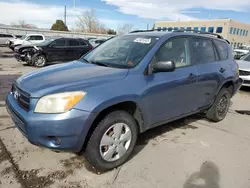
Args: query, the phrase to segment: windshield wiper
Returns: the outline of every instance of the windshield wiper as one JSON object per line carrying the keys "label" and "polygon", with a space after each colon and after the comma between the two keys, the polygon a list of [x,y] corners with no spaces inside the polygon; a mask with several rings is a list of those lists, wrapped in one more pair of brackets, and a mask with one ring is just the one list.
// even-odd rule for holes
{"label": "windshield wiper", "polygon": [[90,63],[102,66],[109,67],[109,65],[105,63],[101,62],[100,62],[94,61],[96,62],[92,62]]}
{"label": "windshield wiper", "polygon": [[86,63],[90,63],[87,59],[83,58],[82,60],[86,62]]}

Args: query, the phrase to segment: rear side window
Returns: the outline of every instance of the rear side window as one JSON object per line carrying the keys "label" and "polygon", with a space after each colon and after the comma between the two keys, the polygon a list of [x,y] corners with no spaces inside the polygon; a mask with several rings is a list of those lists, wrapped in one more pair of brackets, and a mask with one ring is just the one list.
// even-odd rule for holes
{"label": "rear side window", "polygon": [[192,44],[194,55],[194,61],[197,63],[205,63],[214,62],[216,59],[214,51],[213,44],[211,40],[203,39],[198,39],[196,38],[192,40]]}
{"label": "rear side window", "polygon": [[77,46],[77,41],[73,39],[71,39],[67,42],[69,42],[69,46]]}
{"label": "rear side window", "polygon": [[77,46],[87,46],[87,43],[83,40],[78,40],[77,42]]}
{"label": "rear side window", "polygon": [[34,38],[34,40],[43,40],[43,37],[41,36],[33,36]]}
{"label": "rear side window", "polygon": [[61,47],[65,46],[66,42],[64,39],[58,39],[54,41],[51,46],[56,47]]}
{"label": "rear side window", "polygon": [[214,43],[216,47],[217,51],[219,55],[220,60],[224,60],[228,59],[228,46],[225,42],[217,41],[219,40],[214,40]]}

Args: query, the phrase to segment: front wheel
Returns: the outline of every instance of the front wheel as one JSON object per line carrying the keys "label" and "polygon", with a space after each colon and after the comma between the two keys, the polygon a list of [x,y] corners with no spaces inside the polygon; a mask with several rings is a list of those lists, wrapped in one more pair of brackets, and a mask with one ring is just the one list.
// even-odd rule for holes
{"label": "front wheel", "polygon": [[46,65],[47,61],[45,56],[40,54],[35,54],[32,58],[32,64],[36,67],[42,67]]}
{"label": "front wheel", "polygon": [[136,122],[134,118],[128,113],[124,111],[116,111],[109,114],[99,123],[89,139],[84,155],[85,157],[94,168],[99,171],[104,171],[112,169],[119,166],[124,163],[128,159],[132,152],[135,146],[137,138],[138,131]]}
{"label": "front wheel", "polygon": [[228,88],[222,88],[217,97],[214,103],[209,110],[208,110],[206,115],[208,119],[209,119],[215,122],[218,122],[224,119],[226,116],[230,106],[230,102],[231,94]]}

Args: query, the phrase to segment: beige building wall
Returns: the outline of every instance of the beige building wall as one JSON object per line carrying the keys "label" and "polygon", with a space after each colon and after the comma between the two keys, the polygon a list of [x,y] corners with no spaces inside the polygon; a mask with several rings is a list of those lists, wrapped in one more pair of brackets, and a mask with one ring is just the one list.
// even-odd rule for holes
{"label": "beige building wall", "polygon": [[[201,27],[206,27],[206,31],[208,31],[209,26],[214,28],[214,32],[215,34],[218,27],[222,27],[223,28],[222,33],[217,33],[222,36],[226,39],[230,41],[233,46],[250,45],[250,24],[238,22],[238,21],[230,19],[217,19],[215,20],[200,20],[180,21],[156,21],[155,24],[155,29],[159,28],[159,26],[162,30],[164,27],[167,28],[173,27],[171,28],[178,27],[180,30],[180,27],[184,27],[185,29],[190,26],[192,30],[193,29],[198,26],[198,30],[201,30]],[[236,34],[233,34],[234,28],[236,28]],[[239,32],[237,36],[237,31],[239,28]],[[243,32],[245,32],[245,34],[243,37]],[[248,35],[246,36],[247,31],[248,31]],[[240,32],[241,30],[241,34],[240,36]]]}

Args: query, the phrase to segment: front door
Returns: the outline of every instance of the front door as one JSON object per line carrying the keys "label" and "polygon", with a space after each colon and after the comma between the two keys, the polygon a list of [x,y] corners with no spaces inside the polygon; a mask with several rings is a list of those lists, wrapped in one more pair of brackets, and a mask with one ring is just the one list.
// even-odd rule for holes
{"label": "front door", "polygon": [[192,64],[190,56],[190,43],[188,37],[177,37],[170,39],[163,45],[160,48],[155,55],[151,62],[153,64],[159,61],[172,61],[176,63],[176,70],[172,72],[162,72],[154,73],[146,77],[148,84],[148,89],[146,93],[145,102],[147,105],[148,111],[150,115],[149,120],[151,125],[154,126],[156,124],[166,120],[170,120],[178,116],[183,115],[196,110],[197,105],[196,102],[197,78],[197,71],[196,66]]}
{"label": "front door", "polygon": [[66,40],[62,38],[63,39],[58,39],[52,42],[52,43],[48,48],[48,58],[50,62],[65,61],[66,61],[67,55],[67,53]]}

